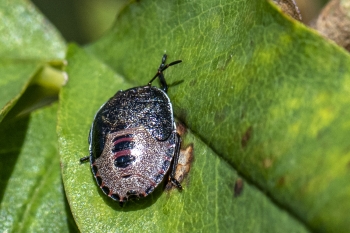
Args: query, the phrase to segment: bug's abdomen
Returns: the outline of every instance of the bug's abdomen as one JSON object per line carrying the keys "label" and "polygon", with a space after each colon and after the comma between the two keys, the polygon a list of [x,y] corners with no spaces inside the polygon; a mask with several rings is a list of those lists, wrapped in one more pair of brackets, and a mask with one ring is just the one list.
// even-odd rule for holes
{"label": "bug's abdomen", "polygon": [[113,147],[112,151],[114,160],[114,165],[119,168],[125,168],[132,164],[136,159],[132,154],[132,149],[134,149],[135,141],[132,139],[134,139],[133,134],[127,134],[115,137],[112,141]]}
{"label": "bug's abdomen", "polygon": [[172,132],[171,136],[165,141],[159,141],[152,136],[144,127],[137,127],[123,130],[107,134],[104,148],[100,156],[93,161],[92,166],[96,180],[99,185],[105,193],[114,199],[120,201],[125,201],[130,198],[147,196],[162,181],[165,174],[169,169],[170,165],[175,149],[175,138],[176,132]]}

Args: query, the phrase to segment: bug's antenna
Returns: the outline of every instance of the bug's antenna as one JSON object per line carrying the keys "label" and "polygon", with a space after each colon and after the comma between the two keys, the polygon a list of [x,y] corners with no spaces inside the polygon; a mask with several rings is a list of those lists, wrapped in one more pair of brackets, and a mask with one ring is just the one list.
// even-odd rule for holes
{"label": "bug's antenna", "polygon": [[[182,60],[179,60],[172,62],[166,65],[165,65],[162,63],[158,70],[158,71],[153,78],[149,81],[148,85],[151,85],[152,82],[165,70],[169,67],[182,62]],[[162,62],[166,62],[165,61],[166,56],[164,56],[162,60]]]}

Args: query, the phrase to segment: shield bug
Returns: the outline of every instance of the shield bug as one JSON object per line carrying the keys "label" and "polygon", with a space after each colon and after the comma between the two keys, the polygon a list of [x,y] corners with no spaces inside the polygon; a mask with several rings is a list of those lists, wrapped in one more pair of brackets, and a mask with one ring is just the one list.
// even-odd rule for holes
{"label": "shield bug", "polygon": [[[175,173],[178,162],[181,140],[179,135],[176,131],[176,127],[173,116],[172,106],[169,98],[166,93],[168,88],[163,72],[169,67],[181,62],[181,59],[165,65],[167,56],[164,55],[157,72],[147,85],[133,88],[123,91],[119,91],[112,97],[99,109],[94,118],[88,138],[90,155],[80,159],[80,162],[90,161],[92,172],[98,185],[104,193],[114,200],[119,202],[121,206],[129,199],[145,197],[151,193],[161,182],[164,178],[165,174],[170,170],[169,180],[181,190],[182,186],[175,178]],[[161,89],[150,84],[158,77],[160,81]]]}

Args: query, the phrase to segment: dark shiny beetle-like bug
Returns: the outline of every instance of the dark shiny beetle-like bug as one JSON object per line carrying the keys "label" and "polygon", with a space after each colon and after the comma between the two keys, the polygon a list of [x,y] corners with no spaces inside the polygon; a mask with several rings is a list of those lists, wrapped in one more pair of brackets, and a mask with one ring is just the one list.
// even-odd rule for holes
{"label": "dark shiny beetle-like bug", "polygon": [[[165,65],[166,58],[165,54],[156,74],[146,86],[136,87],[123,91],[119,91],[102,106],[96,114],[91,127],[89,137],[89,146],[90,156],[79,159],[82,162],[90,160],[92,172],[98,185],[104,193],[114,200],[119,202],[121,206],[129,199],[144,197],[150,194],[159,185],[170,168],[169,180],[180,189],[182,188],[179,182],[174,178],[180,150],[181,139],[176,131],[176,127],[173,116],[172,106],[166,93],[168,87],[164,77],[163,71],[169,67],[181,62],[181,59]],[[161,89],[153,86],[150,84],[158,77],[160,81]]]}

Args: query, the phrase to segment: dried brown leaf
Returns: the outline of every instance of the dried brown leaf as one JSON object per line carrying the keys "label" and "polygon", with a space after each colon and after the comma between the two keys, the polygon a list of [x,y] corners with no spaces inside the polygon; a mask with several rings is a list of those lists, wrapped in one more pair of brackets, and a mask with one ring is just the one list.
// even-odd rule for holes
{"label": "dried brown leaf", "polygon": [[326,5],[320,14],[315,23],[311,26],[321,33],[325,37],[332,40],[340,46],[345,48],[346,50],[350,51],[350,16],[346,13],[350,11],[350,1],[332,0]]}
{"label": "dried brown leaf", "polygon": [[300,12],[297,6],[295,1],[293,0],[273,0],[273,2],[279,6],[284,13],[299,21],[303,20],[302,19]]}

